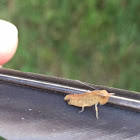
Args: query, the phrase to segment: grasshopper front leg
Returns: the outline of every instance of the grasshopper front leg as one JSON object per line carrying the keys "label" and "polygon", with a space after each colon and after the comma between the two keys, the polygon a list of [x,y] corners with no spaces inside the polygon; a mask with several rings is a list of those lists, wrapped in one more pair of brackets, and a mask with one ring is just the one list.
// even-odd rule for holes
{"label": "grasshopper front leg", "polygon": [[96,117],[98,120],[98,108],[96,103],[95,105]]}

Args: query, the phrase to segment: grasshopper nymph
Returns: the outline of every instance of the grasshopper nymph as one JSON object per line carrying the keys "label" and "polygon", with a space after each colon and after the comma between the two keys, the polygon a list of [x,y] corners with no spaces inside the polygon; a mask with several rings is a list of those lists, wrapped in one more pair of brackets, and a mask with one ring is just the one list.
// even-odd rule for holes
{"label": "grasshopper nymph", "polygon": [[95,105],[96,117],[98,120],[98,110],[97,106],[98,104],[102,105],[106,104],[110,96],[114,95],[114,93],[109,93],[105,90],[93,90],[95,91],[87,92],[82,94],[66,95],[64,99],[64,100],[68,102],[69,105],[77,106],[78,107],[82,107],[82,109],[79,113],[83,112],[84,111],[84,107],[87,107]]}

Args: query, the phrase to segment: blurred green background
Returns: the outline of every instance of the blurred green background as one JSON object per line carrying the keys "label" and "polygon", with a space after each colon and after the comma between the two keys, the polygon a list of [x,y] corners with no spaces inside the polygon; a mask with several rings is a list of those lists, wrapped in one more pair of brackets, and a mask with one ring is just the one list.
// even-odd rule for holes
{"label": "blurred green background", "polygon": [[6,139],[0,136],[0,140],[6,140]]}
{"label": "blurred green background", "polygon": [[40,73],[53,76],[57,76],[65,78],[76,79],[87,82],[96,84],[109,86],[131,90],[140,91],[140,0],[22,0],[0,0],[0,18],[11,22],[15,24],[19,31],[19,43],[17,52],[11,61],[3,67],[15,69],[22,71]]}

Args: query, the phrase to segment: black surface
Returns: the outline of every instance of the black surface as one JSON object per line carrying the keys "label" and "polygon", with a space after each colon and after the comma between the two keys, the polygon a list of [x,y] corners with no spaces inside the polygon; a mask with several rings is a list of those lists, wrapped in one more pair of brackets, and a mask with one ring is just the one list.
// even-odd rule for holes
{"label": "black surface", "polygon": [[107,106],[108,105],[99,106],[99,120],[97,120],[95,116],[95,112],[93,107],[86,108],[84,112],[80,114],[78,112],[81,108],[76,107],[67,105],[67,103],[63,100],[64,96],[32,89],[28,87],[27,88],[9,84],[0,81],[0,135],[10,140],[70,140],[74,139],[79,140],[90,140],[94,139],[98,140],[110,139],[108,140],[117,139],[125,139],[129,140],[134,139],[140,139],[140,114],[135,112]]}
{"label": "black surface", "polygon": [[[77,93],[82,91],[75,89],[71,89],[71,87],[85,89],[90,89],[89,87],[77,81],[59,78],[57,77],[50,77],[42,75],[29,73],[24,73],[19,71],[3,69],[0,69],[0,136],[1,136],[10,140],[76,140],[107,140],[117,140],[124,139],[129,140],[136,139],[140,140],[140,113],[136,112],[109,106],[107,105],[102,106],[98,106],[99,110],[99,120],[96,119],[94,107],[85,108],[85,111],[79,114],[79,111],[82,109],[73,106],[69,106],[64,100],[65,94]],[[105,89],[108,91],[115,92],[115,95],[117,98],[110,98],[109,103],[115,106],[124,107],[128,109],[132,109],[136,111],[140,111],[139,104],[140,95],[139,93],[126,90],[88,84],[95,89]],[[47,82],[50,82],[61,86],[56,86],[54,85],[50,86]],[[120,96],[126,98],[124,99],[118,98]],[[136,99],[136,103],[132,101]]]}

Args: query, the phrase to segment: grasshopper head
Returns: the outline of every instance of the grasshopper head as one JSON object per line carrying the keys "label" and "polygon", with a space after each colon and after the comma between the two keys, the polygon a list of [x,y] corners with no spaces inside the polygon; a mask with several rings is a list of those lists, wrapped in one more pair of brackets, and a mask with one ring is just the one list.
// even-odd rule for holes
{"label": "grasshopper head", "polygon": [[100,96],[100,100],[99,101],[100,105],[102,105],[106,104],[110,96],[114,95],[116,93],[109,93],[105,90],[101,90],[99,94]]}

